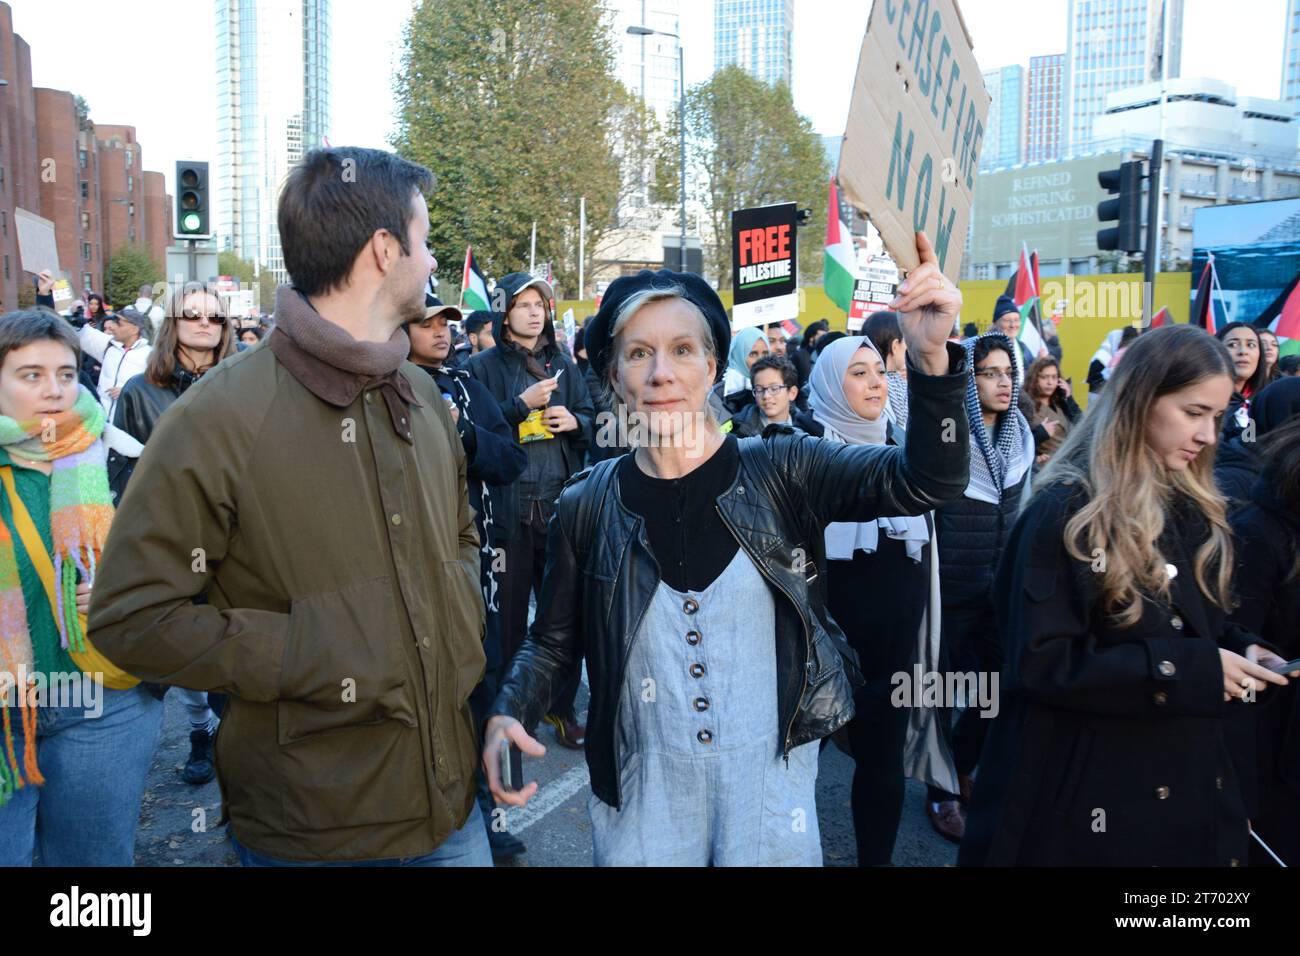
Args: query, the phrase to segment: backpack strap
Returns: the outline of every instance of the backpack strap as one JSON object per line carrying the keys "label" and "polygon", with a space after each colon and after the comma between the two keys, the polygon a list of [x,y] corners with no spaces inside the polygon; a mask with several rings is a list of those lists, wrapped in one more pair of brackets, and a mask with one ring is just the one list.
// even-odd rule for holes
{"label": "backpack strap", "polygon": [[576,473],[567,480],[561,493],[561,500],[567,488],[580,484],[584,485],[580,493],[575,492],[571,497],[573,501],[573,522],[569,532],[570,543],[573,547],[580,567],[585,563],[585,559],[596,531],[597,518],[615,475],[615,468],[621,456],[600,461]]}

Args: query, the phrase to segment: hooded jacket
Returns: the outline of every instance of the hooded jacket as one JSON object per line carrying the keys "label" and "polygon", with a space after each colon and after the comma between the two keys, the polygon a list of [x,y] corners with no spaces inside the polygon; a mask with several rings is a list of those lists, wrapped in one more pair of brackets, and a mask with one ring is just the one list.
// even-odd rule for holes
{"label": "hooded jacket", "polygon": [[[541,442],[533,442],[523,447],[527,454],[535,454],[539,451],[529,451],[529,445],[556,444],[567,475],[572,475],[584,467],[586,450],[592,439],[595,413],[587,386],[576,365],[556,346],[553,319],[548,305],[543,333],[549,340],[539,360],[551,375],[563,369],[557,389],[552,394],[550,404],[566,408],[577,420],[578,428]],[[506,346],[506,312],[493,312],[492,324],[496,345],[472,356],[466,366],[471,376],[485,386],[495,400],[517,443],[519,426],[531,411],[519,396],[536,381],[528,374],[524,357],[519,350]],[[522,516],[518,479],[492,493],[494,507],[500,506],[495,521],[501,540],[511,539]],[[507,309],[526,284],[508,291]]]}

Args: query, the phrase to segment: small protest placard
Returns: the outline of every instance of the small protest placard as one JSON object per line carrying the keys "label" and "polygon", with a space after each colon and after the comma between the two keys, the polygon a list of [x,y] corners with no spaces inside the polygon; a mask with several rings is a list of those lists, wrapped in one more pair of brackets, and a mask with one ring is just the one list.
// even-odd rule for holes
{"label": "small protest placard", "polygon": [[732,267],[734,296],[732,327],[736,329],[793,319],[798,316],[796,203],[790,202],[734,211],[732,215]]}

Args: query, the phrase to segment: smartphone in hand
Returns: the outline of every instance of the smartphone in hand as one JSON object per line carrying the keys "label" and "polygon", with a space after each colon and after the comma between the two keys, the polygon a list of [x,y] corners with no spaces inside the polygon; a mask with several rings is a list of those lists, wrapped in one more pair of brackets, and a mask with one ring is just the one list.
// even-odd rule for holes
{"label": "smartphone in hand", "polygon": [[511,792],[519,790],[523,785],[522,760],[522,753],[517,746],[507,739],[503,739],[500,744],[499,759],[499,769],[502,789]]}

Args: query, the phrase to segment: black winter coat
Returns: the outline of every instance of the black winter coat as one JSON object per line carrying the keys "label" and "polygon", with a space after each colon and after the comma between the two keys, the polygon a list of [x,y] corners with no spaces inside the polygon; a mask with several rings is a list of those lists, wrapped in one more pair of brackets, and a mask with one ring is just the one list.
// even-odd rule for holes
{"label": "black winter coat", "polygon": [[1253,444],[1244,442],[1240,433],[1219,443],[1214,462],[1214,478],[1220,492],[1228,501],[1230,512],[1245,504],[1250,497],[1250,493],[1262,470],[1262,463]]}
{"label": "black winter coat", "polygon": [[526,453],[501,415],[498,404],[486,387],[459,368],[448,369],[419,366],[431,376],[442,393],[451,395],[459,411],[456,428],[466,454],[467,493],[482,543],[491,544],[498,540],[497,516],[490,531],[485,527],[482,502],[483,486],[487,483],[492,501],[521,475],[527,464]]}
{"label": "black winter coat", "polygon": [[[760,417],[760,412],[756,403],[745,406],[731,418],[731,431],[739,437],[752,437],[761,436],[765,428]],[[794,405],[791,409],[791,420],[794,426],[815,437],[821,437],[824,433],[824,428],[811,414],[802,411]]]}
{"label": "black winter coat", "polygon": [[[124,384],[114,411],[113,424],[128,433],[142,444],[147,443],[161,416],[199,377],[177,364],[171,382],[165,387],[154,385],[143,374],[132,377]],[[109,455],[108,470],[109,483],[115,505],[119,504],[138,459],[125,457],[114,452]]]}
{"label": "black winter coat", "polygon": [[[911,426],[907,446],[845,445],[784,430],[765,439],[744,439],[737,478],[716,503],[723,521],[766,580],[776,602],[777,706],[783,752],[833,733],[853,717],[853,655],[825,607],[816,567],[825,565],[823,527],[831,521],[864,521],[887,515],[918,515],[961,493],[968,483],[969,433],[963,408],[966,385],[965,352],[950,344],[950,375],[928,376],[913,368],[909,375]],[[658,566],[645,537],[642,520],[621,505],[613,460],[574,477],[561,495],[548,538],[546,566],[537,615],[523,646],[517,651],[491,713],[511,715],[531,730],[585,656],[591,695],[585,748],[593,793],[610,806],[620,807],[616,725],[625,666],[633,639],[660,581]],[[760,475],[747,460],[746,448],[771,460]],[[957,441],[943,441],[944,419],[958,421]],[[813,561],[793,557],[798,547]],[[585,540],[578,539],[581,526],[589,531]]]}
{"label": "black winter coat", "polygon": [[1169,518],[1159,548],[1176,569],[1171,586],[1172,607],[1146,597],[1141,618],[1132,628],[1116,628],[1104,619],[1092,564],[1071,558],[1064,544],[1064,526],[1086,499],[1079,488],[1059,485],[1038,491],[1017,523],[999,566],[993,594],[999,630],[1006,650],[1001,680],[1001,706],[984,747],[959,858],[959,865],[1166,866],[1226,866],[1245,863],[1248,849],[1247,817],[1233,760],[1225,740],[1225,718],[1232,710],[1257,705],[1224,701],[1219,647],[1242,653],[1256,638],[1226,620],[1225,613],[1204,598],[1194,580],[1193,558],[1206,533],[1204,522],[1188,508]]}
{"label": "black winter coat", "polygon": [[[553,440],[560,442],[566,469],[571,476],[584,466],[586,451],[593,438],[594,411],[588,389],[573,360],[556,347],[553,320],[548,316],[543,332],[553,344],[546,347],[543,359],[553,373],[564,368],[558,387],[552,394],[550,404],[564,407],[576,418],[579,428],[559,435]],[[486,387],[496,401],[504,419],[511,429],[518,444],[518,427],[531,411],[518,396],[536,381],[527,373],[524,357],[517,351],[499,344],[469,357],[466,367],[472,377]],[[517,480],[493,496],[494,520],[501,540],[511,539],[520,520],[519,488]],[[493,313],[493,333],[498,343],[504,343],[504,313]]]}
{"label": "black winter coat", "polygon": [[1028,472],[1024,479],[1013,488],[1004,489],[1000,504],[996,505],[963,496],[942,506],[935,515],[941,586],[944,603],[972,604],[988,600],[997,563],[1019,512],[1020,502],[1030,477]]}
{"label": "black winter coat", "polygon": [[[1236,540],[1237,565],[1234,580],[1238,605],[1231,615],[1231,621],[1260,636],[1287,660],[1300,659],[1300,576],[1297,572],[1297,559],[1300,554],[1300,515],[1287,510],[1264,479],[1254,486],[1245,505],[1229,517]],[[1290,867],[1300,863],[1300,719],[1300,682],[1293,678],[1286,687],[1271,687],[1259,697],[1254,711],[1254,746],[1257,757],[1257,772],[1252,790],[1256,803],[1250,807],[1255,830]]]}

